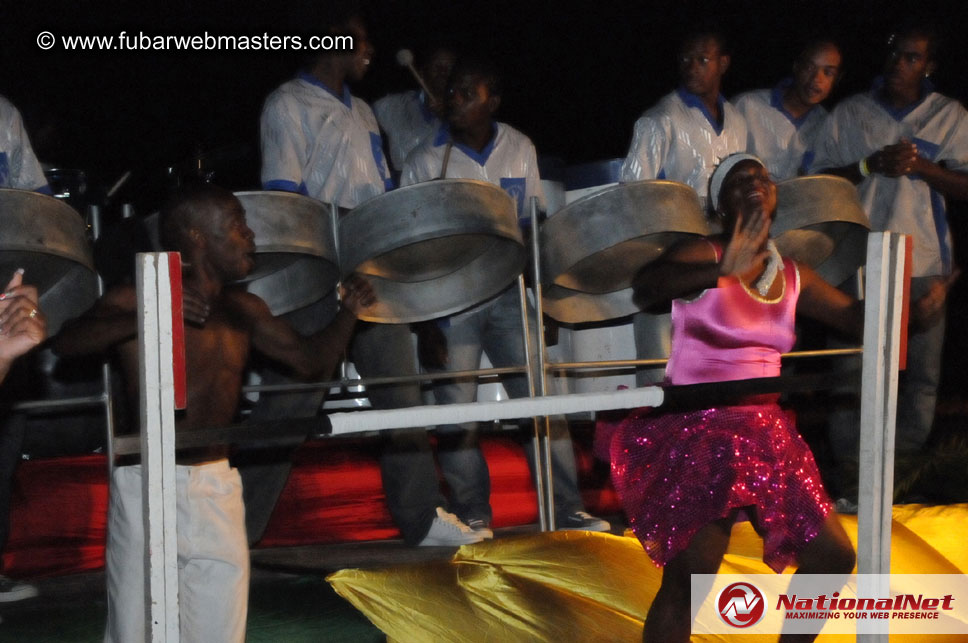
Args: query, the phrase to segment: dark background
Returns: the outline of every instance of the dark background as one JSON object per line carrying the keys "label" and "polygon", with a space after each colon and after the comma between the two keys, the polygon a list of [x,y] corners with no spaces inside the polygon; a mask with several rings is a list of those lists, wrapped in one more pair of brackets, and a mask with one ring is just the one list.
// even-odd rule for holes
{"label": "dark background", "polygon": [[[431,39],[442,38],[490,56],[506,73],[506,90],[500,117],[532,137],[540,154],[572,163],[624,156],[636,117],[675,85],[674,53],[684,31],[700,22],[720,25],[728,35],[735,55],[723,89],[727,96],[755,87],[771,86],[787,73],[801,42],[812,36],[829,35],[843,44],[846,73],[833,99],[867,88],[884,61],[887,34],[897,22],[920,16],[938,24],[947,40],[937,77],[939,89],[962,100],[968,96],[967,51],[960,39],[968,24],[968,3],[829,2],[668,1],[608,2],[386,0],[367,3],[369,29],[378,51],[369,75],[353,92],[368,100],[413,86],[412,78],[393,59],[400,46],[417,50]],[[290,52],[65,52],[59,46],[45,53],[35,45],[36,34],[45,29],[60,35],[113,35],[123,30],[154,35],[214,33],[228,35],[293,33],[293,22],[301,22],[292,3],[200,2],[0,2],[0,92],[20,107],[41,160],[58,167],[85,169],[93,184],[111,183],[126,170],[136,171],[123,200],[137,201],[144,188],[167,169],[202,155],[222,165],[222,180],[256,186],[258,166],[258,118],[265,95],[294,74],[303,59]]]}

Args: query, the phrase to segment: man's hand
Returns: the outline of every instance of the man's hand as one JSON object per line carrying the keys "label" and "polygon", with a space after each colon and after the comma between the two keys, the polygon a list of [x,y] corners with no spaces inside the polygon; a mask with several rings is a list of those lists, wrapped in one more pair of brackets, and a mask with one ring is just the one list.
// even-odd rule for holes
{"label": "man's hand", "polygon": [[204,326],[210,314],[210,305],[207,299],[195,290],[186,286],[183,290],[183,319],[195,325]]}
{"label": "man's hand", "polygon": [[343,306],[349,310],[358,317],[362,310],[372,305],[376,300],[375,294],[370,284],[367,281],[355,275],[341,285],[340,292],[340,298]]}
{"label": "man's hand", "polygon": [[867,160],[867,167],[871,172],[882,174],[889,177],[898,177],[916,173],[919,163],[926,160],[919,157],[916,145],[906,139],[902,139],[898,143],[886,146],[871,155]]}
{"label": "man's hand", "polygon": [[17,270],[0,297],[0,364],[4,372],[15,359],[28,352],[46,339],[47,335],[46,316],[39,310],[37,289],[33,286],[22,284],[23,270]]}
{"label": "man's hand", "polygon": [[933,280],[927,293],[911,304],[911,325],[914,330],[930,328],[940,319],[948,293],[961,274],[960,270],[956,269],[952,274],[946,277],[939,277]]}

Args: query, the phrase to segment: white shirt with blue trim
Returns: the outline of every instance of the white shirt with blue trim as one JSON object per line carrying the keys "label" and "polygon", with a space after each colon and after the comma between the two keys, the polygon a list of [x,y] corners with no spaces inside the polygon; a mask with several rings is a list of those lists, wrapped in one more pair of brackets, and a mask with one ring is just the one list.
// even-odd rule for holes
{"label": "white shirt with blue trim", "polygon": [[345,86],[343,96],[338,96],[318,80],[302,72],[297,78],[283,84],[266,99],[260,122],[262,157],[261,179],[264,189],[296,192],[346,208],[352,208],[392,188],[392,180],[385,159],[377,120],[369,106],[359,98],[353,97]]}
{"label": "white shirt with blue trim", "polygon": [[748,133],[747,151],[762,159],[775,181],[793,178],[806,173],[813,159],[816,139],[828,115],[827,110],[819,105],[814,106],[798,119],[794,117],[782,106],[783,95],[793,79],[787,79],[772,89],[754,90],[735,97],[732,102],[745,119]]}
{"label": "white shirt with blue trim", "polygon": [[426,105],[424,92],[414,90],[386,96],[373,103],[373,110],[380,126],[388,139],[391,167],[400,172],[408,154],[427,138],[434,135],[441,125],[441,121]]}
{"label": "white shirt with blue trim", "polygon": [[[481,153],[457,143],[452,146],[444,178],[474,179],[499,185],[515,199],[519,221],[526,226],[530,223],[530,200],[532,196],[538,197],[540,210],[546,210],[546,205],[540,180],[535,147],[529,138],[505,123],[494,123],[494,136]],[[441,177],[442,164],[449,137],[447,127],[440,127],[432,139],[428,139],[411,153],[404,164],[400,185],[410,185]]]}
{"label": "white shirt with blue trim", "polygon": [[[904,138],[916,144],[919,154],[935,162],[943,162],[949,170],[968,171],[968,113],[958,101],[936,93],[926,82],[921,100],[899,111],[881,100],[880,82],[870,92],[855,95],[843,101],[834,109],[821,134],[811,171],[817,172],[826,168],[841,167],[855,163],[887,145],[894,144]],[[947,220],[945,198],[916,175],[893,178],[872,173],[857,186],[860,199],[874,230],[904,233],[913,236],[913,277],[951,274],[952,266],[952,239]]]}
{"label": "white shirt with blue trim", "polygon": [[732,153],[745,151],[747,142],[747,127],[742,115],[720,96],[719,101],[722,125],[717,124],[698,97],[679,88],[664,97],[636,121],[632,141],[622,169],[622,182],[649,179],[666,179],[684,183],[695,189],[704,203],[708,192],[708,183],[712,172],[721,160]]}
{"label": "white shirt with blue trim", "polygon": [[0,95],[0,188],[11,188],[51,193],[40,163],[35,155],[24,127],[21,115],[14,105]]}

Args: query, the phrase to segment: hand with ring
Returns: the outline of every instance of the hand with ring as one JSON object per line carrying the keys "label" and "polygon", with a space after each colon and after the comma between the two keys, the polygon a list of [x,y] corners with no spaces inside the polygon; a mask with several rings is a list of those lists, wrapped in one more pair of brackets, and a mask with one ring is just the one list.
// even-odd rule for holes
{"label": "hand with ring", "polygon": [[17,358],[28,352],[47,338],[47,327],[46,318],[39,309],[37,289],[33,285],[23,285],[23,269],[16,271],[0,296],[0,367],[5,373],[5,368]]}

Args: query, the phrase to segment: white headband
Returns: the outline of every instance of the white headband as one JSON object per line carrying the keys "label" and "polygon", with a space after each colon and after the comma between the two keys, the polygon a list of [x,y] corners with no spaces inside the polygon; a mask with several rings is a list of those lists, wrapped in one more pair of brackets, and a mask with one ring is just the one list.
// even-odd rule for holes
{"label": "white headband", "polygon": [[763,161],[754,155],[746,153],[734,153],[723,159],[713,172],[710,179],[709,192],[709,203],[714,212],[719,210],[719,197],[723,182],[729,173],[738,163],[749,160],[755,162],[764,167]]}

